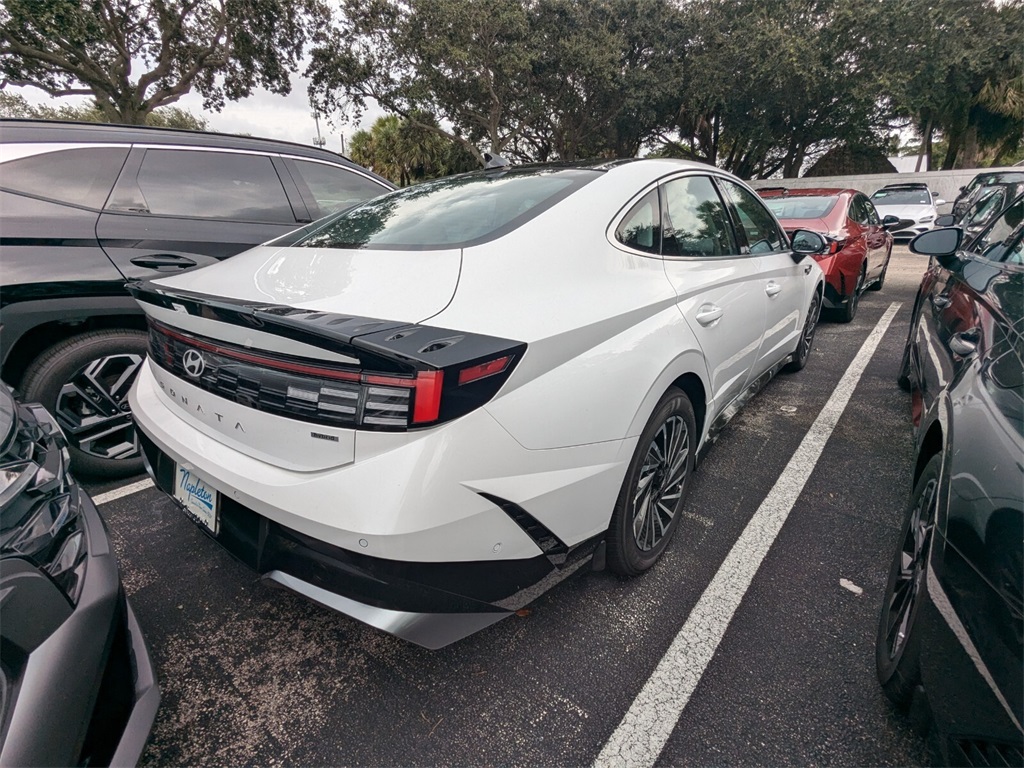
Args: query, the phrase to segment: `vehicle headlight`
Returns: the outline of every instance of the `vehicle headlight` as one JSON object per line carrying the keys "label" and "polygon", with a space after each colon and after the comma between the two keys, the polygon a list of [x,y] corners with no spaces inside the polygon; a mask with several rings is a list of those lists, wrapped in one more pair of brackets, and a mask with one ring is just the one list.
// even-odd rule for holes
{"label": "vehicle headlight", "polygon": [[[74,604],[78,601],[84,579],[87,555],[86,539],[79,513],[81,492],[68,475],[69,457],[65,438],[58,424],[41,405],[32,404],[0,408],[9,419],[0,457],[0,557],[19,557],[29,561],[48,574]],[[5,388],[0,395],[10,397]]]}
{"label": "vehicle headlight", "polygon": [[919,218],[919,222],[924,223],[930,222],[934,220],[935,216],[933,215],[927,215]]}

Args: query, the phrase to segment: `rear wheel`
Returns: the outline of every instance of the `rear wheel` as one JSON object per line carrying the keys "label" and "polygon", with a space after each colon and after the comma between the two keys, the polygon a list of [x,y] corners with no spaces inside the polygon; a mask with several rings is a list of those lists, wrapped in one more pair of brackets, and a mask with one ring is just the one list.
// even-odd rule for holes
{"label": "rear wheel", "polygon": [[686,394],[673,386],[665,393],[640,437],[617,500],[608,533],[608,567],[618,574],[630,576],[636,575],[650,568],[663,553],[677,527],[677,520],[689,489],[697,438],[693,408]]}
{"label": "rear wheel", "polygon": [[866,270],[866,264],[863,264],[859,273],[856,284],[852,293],[849,297],[845,306],[837,310],[837,319],[843,323],[849,323],[855,318],[859,303],[859,299],[862,292],[865,280]]}
{"label": "rear wheel", "polygon": [[135,434],[127,396],[146,354],[148,337],[141,331],[120,329],[89,332],[62,341],[44,352],[27,369],[21,387],[25,400],[41,402],[55,417],[68,438],[73,470],[77,473],[107,477],[116,477],[139,473],[143,468],[142,459],[135,445]]}
{"label": "rear wheel", "polygon": [[915,628],[920,607],[925,595],[925,582],[936,516],[941,455],[930,458],[916,485],[909,504],[898,547],[892,561],[876,637],[876,670],[879,681],[888,697],[900,707],[909,707],[916,687],[920,681],[920,637]]}

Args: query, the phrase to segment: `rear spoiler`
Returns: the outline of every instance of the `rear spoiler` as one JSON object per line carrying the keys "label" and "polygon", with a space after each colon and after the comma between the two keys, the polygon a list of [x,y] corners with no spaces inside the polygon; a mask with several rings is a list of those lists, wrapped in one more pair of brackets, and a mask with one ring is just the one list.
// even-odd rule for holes
{"label": "rear spoiler", "polygon": [[329,351],[357,357],[364,368],[380,370],[394,369],[396,364],[407,372],[437,370],[455,366],[462,367],[503,354],[512,354],[518,359],[526,349],[525,343],[483,335],[430,326],[302,309],[285,305],[264,304],[202,294],[156,285],[151,281],[130,281],[125,288],[142,305],[150,305],[219,322],[273,334]]}

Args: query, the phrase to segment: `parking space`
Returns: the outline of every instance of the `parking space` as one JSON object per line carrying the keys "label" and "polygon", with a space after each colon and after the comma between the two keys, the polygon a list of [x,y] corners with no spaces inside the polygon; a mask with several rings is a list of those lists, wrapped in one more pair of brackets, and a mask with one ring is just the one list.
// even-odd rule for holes
{"label": "parking space", "polygon": [[144,759],[147,764],[585,765],[598,758],[811,427],[870,333],[893,304],[899,305],[785,522],[755,576],[664,745],[646,756],[650,765],[752,764],[913,765],[923,761],[923,744],[885,700],[874,678],[874,632],[884,579],[910,482],[912,442],[908,397],[894,385],[923,259],[896,248],[884,291],[865,293],[856,320],[848,325],[822,323],[806,370],[771,381],[724,431],[695,476],[682,525],[665,557],[648,573],[631,581],[585,568],[518,615],[441,651],[425,651],[281,591],[270,590],[189,522],[174,504],[151,487],[117,496],[130,481],[89,487],[100,498],[123,569],[125,587],[147,635],[160,676],[164,700]]}

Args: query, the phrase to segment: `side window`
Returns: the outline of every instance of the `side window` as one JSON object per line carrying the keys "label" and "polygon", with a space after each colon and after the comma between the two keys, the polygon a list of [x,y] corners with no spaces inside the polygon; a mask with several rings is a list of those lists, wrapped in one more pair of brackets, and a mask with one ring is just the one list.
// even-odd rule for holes
{"label": "side window", "polygon": [[768,209],[761,203],[757,197],[742,187],[730,181],[723,179],[719,182],[732,203],[747,241],[749,252],[753,254],[783,250],[785,240]]}
{"label": "side window", "polygon": [[710,178],[706,176],[693,176],[669,181],[663,185],[662,251],[665,256],[696,257],[708,257],[738,254],[726,210]]}
{"label": "side window", "polygon": [[86,147],[43,153],[7,162],[0,166],[0,186],[13,191],[26,193],[61,202],[97,209],[102,208],[128,155],[129,147]]}
{"label": "side window", "polygon": [[851,200],[849,205],[848,214],[849,219],[859,223],[866,223],[862,205],[858,196],[854,196]]}
{"label": "side window", "polygon": [[659,254],[661,245],[661,220],[658,189],[656,188],[646,195],[630,209],[617,228],[615,234],[616,240],[631,248],[653,254]]}
{"label": "side window", "polygon": [[283,187],[270,158],[262,155],[205,151],[148,149],[137,176],[138,185],[150,214],[190,217],[294,223],[295,218]]}
{"label": "side window", "polygon": [[1021,263],[1022,238],[1024,238],[1024,198],[1019,198],[996,219],[991,226],[968,245],[968,251],[989,260],[999,262]]}
{"label": "side window", "polygon": [[872,225],[881,225],[881,220],[874,206],[867,197],[861,197],[862,204],[867,214],[867,222]]}
{"label": "side window", "polygon": [[390,191],[390,189],[368,178],[338,166],[310,161],[293,160],[294,165],[316,202],[322,215],[338,212],[368,199]]}

